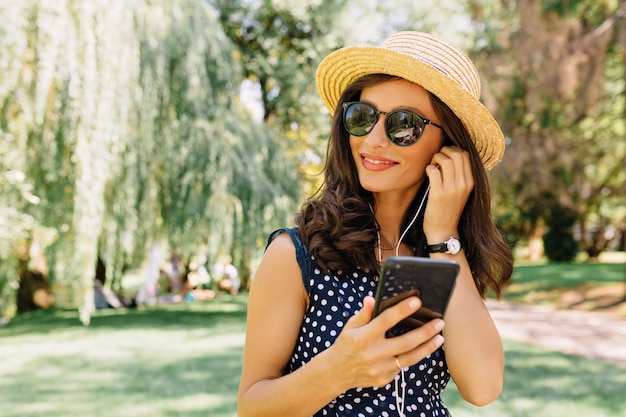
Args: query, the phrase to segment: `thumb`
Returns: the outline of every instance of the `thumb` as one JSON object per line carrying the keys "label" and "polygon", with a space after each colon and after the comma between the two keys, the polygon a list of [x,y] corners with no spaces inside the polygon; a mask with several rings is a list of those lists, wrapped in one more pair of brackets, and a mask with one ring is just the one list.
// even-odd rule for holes
{"label": "thumb", "polygon": [[357,327],[365,325],[371,321],[375,303],[375,299],[370,296],[366,296],[363,301],[363,305],[362,309],[353,316],[347,323],[348,326]]}

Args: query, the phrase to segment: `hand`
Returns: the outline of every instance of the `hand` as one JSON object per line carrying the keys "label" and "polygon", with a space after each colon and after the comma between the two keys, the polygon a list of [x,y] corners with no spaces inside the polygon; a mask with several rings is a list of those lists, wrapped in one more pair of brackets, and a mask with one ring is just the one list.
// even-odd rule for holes
{"label": "hand", "polygon": [[[425,324],[426,322],[436,318],[441,318],[442,315],[431,309],[422,306],[413,314],[405,318],[399,323],[402,328],[411,330],[419,327]],[[417,289],[413,289],[409,291],[406,291],[400,294],[386,299],[380,302],[379,307],[379,311],[381,312],[407,298],[413,296],[420,297],[420,291]]]}
{"label": "hand", "polygon": [[464,208],[474,187],[474,181],[469,153],[455,146],[446,146],[433,156],[431,164],[426,167],[426,173],[430,182],[430,189],[425,212],[424,225],[424,230],[428,243],[433,244],[445,241],[452,236],[458,237],[458,224]]}
{"label": "hand", "polygon": [[385,310],[373,320],[371,319],[374,305],[374,297],[365,297],[363,308],[349,320],[333,345],[326,353],[333,354],[335,374],[341,381],[346,390],[355,387],[383,386],[390,382],[399,372],[396,362],[397,357],[402,367],[413,365],[436,350],[443,342],[443,337],[439,334],[445,325],[441,319],[432,320],[419,328],[393,338],[385,338],[385,332],[420,308],[422,302],[416,297],[410,297]]}

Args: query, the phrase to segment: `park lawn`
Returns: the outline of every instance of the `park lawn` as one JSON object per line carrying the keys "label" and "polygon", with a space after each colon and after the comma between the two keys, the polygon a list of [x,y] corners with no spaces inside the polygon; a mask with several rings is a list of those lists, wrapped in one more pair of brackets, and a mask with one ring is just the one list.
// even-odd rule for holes
{"label": "park lawn", "polygon": [[[503,290],[502,299],[506,301],[532,304],[543,303],[552,304],[558,307],[564,308],[568,307],[568,301],[564,298],[569,294],[578,293],[583,294],[595,288],[599,290],[603,288],[615,292],[611,298],[614,302],[623,301],[626,272],[624,261],[618,262],[588,263],[584,262],[576,263],[560,263],[520,264],[516,265],[509,285]],[[588,299],[589,309],[594,309],[593,300]],[[488,297],[493,297],[490,292]],[[620,260],[625,257],[621,256]]]}
{"label": "park lawn", "polygon": [[521,343],[504,340],[506,362],[505,373],[505,383],[502,395],[494,402],[482,408],[475,407],[462,400],[453,382],[444,390],[442,397],[454,417],[626,417],[626,410],[623,397],[626,390],[626,368],[622,368],[603,362],[560,353]]}
{"label": "park lawn", "polygon": [[[236,296],[223,295],[212,301],[159,305],[141,310],[100,310],[95,314],[89,327],[80,325],[75,311],[56,309],[25,314],[14,318],[9,326],[0,328],[0,414],[4,417],[76,417],[122,416],[127,417],[236,417],[236,400],[245,330],[246,294]],[[480,416],[493,417],[566,417],[626,417],[623,396],[626,391],[626,369],[598,361],[580,358],[505,340],[506,362],[504,391],[500,399],[481,409],[463,402],[452,382],[442,395],[454,417]],[[537,288],[549,288],[550,281],[568,285],[585,280],[590,275],[601,277],[613,276],[613,268],[599,265],[578,274],[566,264],[558,264],[547,274],[541,268],[516,271],[519,286],[526,281]]]}
{"label": "park lawn", "polygon": [[235,416],[236,410],[236,392],[239,379],[245,327],[246,296],[224,295],[213,301],[172,304],[162,304],[142,310],[101,310],[96,313],[89,327],[81,326],[74,311],[40,311],[15,317],[9,326],[0,329],[0,416],[5,417],[149,417],[170,416],[207,417]]}

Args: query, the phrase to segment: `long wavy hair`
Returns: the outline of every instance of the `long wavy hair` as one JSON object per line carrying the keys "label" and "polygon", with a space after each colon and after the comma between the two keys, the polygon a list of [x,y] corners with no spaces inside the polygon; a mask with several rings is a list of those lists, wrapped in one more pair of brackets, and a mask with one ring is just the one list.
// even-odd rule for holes
{"label": "long wavy hair", "polygon": [[[295,219],[302,239],[321,268],[349,273],[357,268],[380,271],[380,266],[374,254],[377,242],[377,225],[372,209],[375,203],[372,193],[361,186],[349,142],[349,135],[343,126],[342,109],[339,104],[335,111],[328,143],[323,185],[314,196],[305,202]],[[483,297],[490,287],[498,297],[511,276],[513,267],[512,250],[494,224],[491,213],[490,187],[487,175],[471,137],[461,121],[449,108],[435,96],[429,93],[432,106],[443,127],[444,145],[455,145],[469,152],[475,186],[462,213],[459,225],[459,234],[478,290]],[[343,92],[340,102],[359,101],[361,90],[398,77],[381,74],[366,75],[355,81]],[[414,247],[416,255],[427,257],[426,240],[423,231],[423,210],[402,242]],[[407,211],[402,227],[403,231],[415,213],[428,184],[427,178]]]}

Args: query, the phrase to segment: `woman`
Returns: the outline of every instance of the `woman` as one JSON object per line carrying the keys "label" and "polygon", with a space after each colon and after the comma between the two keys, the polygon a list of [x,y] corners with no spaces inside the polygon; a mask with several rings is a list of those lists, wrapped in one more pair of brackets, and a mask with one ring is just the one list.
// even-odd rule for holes
{"label": "woman", "polygon": [[[503,133],[488,111],[480,104],[479,77],[472,63],[463,53],[432,36],[417,32],[401,32],[387,39],[380,47],[347,47],[331,53],[319,66],[317,74],[318,92],[333,118],[325,170],[325,183],[318,196],[305,203],[295,219],[298,227],[273,233],[250,290],[247,330],[238,405],[240,416],[449,416],[439,396],[451,375],[465,401],[483,406],[499,396],[503,383],[504,358],[500,337],[482,299],[489,287],[498,295],[512,273],[512,253],[491,220],[489,186],[485,170],[499,162],[504,150]],[[419,297],[410,297],[372,319],[374,295],[382,262],[391,255],[431,257],[457,261],[461,269],[444,320],[437,318],[401,336],[385,338],[386,331],[421,307]]]}

